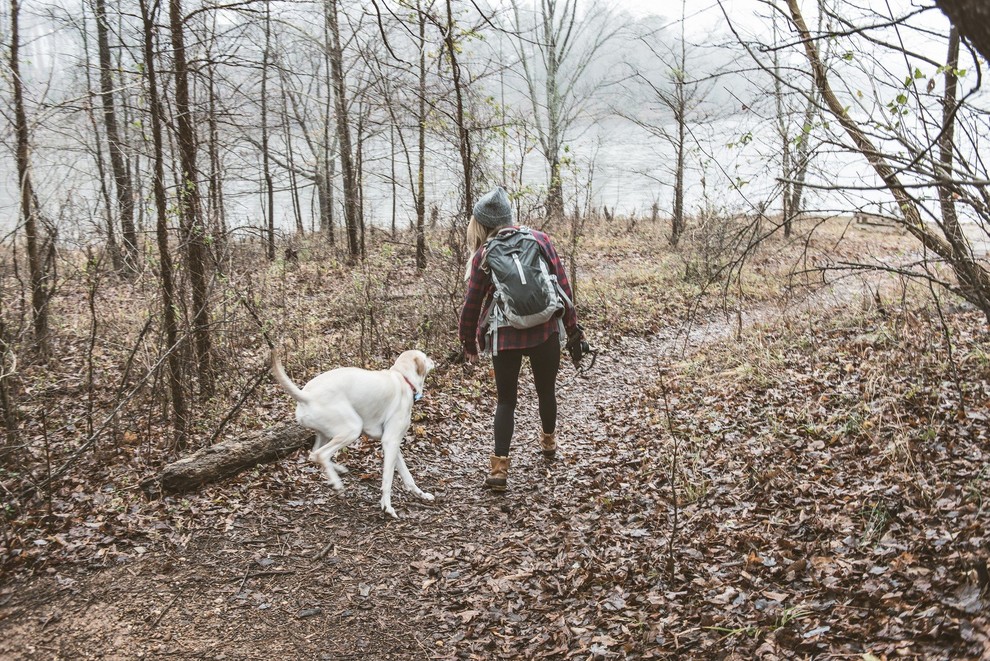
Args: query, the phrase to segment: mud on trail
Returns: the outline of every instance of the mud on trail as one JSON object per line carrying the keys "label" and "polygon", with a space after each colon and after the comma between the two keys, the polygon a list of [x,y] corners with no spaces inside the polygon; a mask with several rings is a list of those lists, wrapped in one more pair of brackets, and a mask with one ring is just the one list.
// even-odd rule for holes
{"label": "mud on trail", "polygon": [[89,563],[59,565],[36,577],[16,576],[0,588],[0,657],[13,659],[148,658],[269,659],[654,658],[978,658],[990,654],[983,500],[987,487],[988,339],[979,319],[966,312],[949,317],[960,365],[961,395],[945,373],[940,327],[913,307],[897,308],[896,296],[875,295],[878,284],[847,281],[779,309],[765,305],[738,318],[715,318],[644,337],[617,337],[584,378],[565,365],[559,381],[559,459],[546,464],[537,447],[538,418],[528,371],[524,368],[507,494],[481,490],[488,458],[493,390],[486,366],[451,366],[432,375],[403,450],[412,474],[437,500],[426,504],[397,487],[392,501],[401,519],[394,521],[379,513],[381,454],[371,441],[346,451],[345,497],[338,497],[303,453],[182,498],[140,504],[136,494],[106,493],[119,501],[114,535],[100,520],[85,521],[46,543],[70,545],[84,538],[99,548]]}

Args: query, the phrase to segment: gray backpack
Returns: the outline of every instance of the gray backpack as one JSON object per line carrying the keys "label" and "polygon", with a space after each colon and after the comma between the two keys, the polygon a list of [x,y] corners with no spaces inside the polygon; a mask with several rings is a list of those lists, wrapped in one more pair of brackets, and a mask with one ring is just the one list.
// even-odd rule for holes
{"label": "gray backpack", "polygon": [[[510,326],[517,329],[528,329],[544,323],[557,316],[561,328],[564,305],[573,305],[561,288],[554,273],[550,269],[547,258],[541,246],[528,227],[504,229],[487,241],[485,248],[485,258],[495,290],[487,321],[488,331],[487,349],[493,354],[497,354],[497,334],[500,327]],[[564,338],[564,331],[560,328],[560,337]]]}

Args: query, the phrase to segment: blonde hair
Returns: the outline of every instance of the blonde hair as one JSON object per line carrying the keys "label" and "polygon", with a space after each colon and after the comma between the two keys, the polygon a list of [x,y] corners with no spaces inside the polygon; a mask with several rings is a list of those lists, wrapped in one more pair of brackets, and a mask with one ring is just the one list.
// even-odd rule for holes
{"label": "blonde hair", "polygon": [[466,232],[466,237],[469,254],[465,271],[464,279],[467,280],[471,277],[471,266],[475,255],[480,248],[485,245],[488,239],[496,233],[502,227],[490,228],[486,227],[479,223],[472,214]]}

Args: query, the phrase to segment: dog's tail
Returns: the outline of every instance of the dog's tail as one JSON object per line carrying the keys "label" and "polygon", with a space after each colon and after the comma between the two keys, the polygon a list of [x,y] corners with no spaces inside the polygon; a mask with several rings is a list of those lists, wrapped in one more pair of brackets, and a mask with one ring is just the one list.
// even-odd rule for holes
{"label": "dog's tail", "polygon": [[285,373],[276,351],[273,350],[271,356],[272,373],[274,377],[285,391],[296,400],[300,402],[308,401],[308,397]]}

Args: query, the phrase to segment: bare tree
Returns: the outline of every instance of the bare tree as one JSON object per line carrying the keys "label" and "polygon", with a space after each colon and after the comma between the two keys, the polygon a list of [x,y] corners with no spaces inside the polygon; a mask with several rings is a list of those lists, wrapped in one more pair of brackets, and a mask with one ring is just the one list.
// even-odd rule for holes
{"label": "bare tree", "polygon": [[[391,176],[393,191],[397,190],[397,176],[394,169],[395,143],[396,137],[406,165],[408,181],[416,216],[413,225],[416,235],[416,263],[419,270],[426,268],[426,192],[425,187],[428,109],[434,106],[428,99],[428,53],[427,28],[437,0],[416,0],[409,33],[417,55],[415,63],[395,62],[391,67],[380,57],[376,49],[366,55],[385,110],[390,120],[390,143],[393,148],[393,168]],[[412,138],[407,135],[410,124],[415,128],[415,145],[411,148]],[[393,192],[393,234],[395,230],[395,192]],[[403,70],[402,65],[408,65],[408,70]]]}
{"label": "bare tree", "polygon": [[264,207],[267,215],[267,256],[270,261],[275,259],[274,185],[271,169],[269,152],[268,107],[268,82],[271,59],[271,13],[270,0],[264,0],[264,44],[261,67],[261,87],[260,91],[261,123],[261,141],[262,173],[266,198]]}
{"label": "bare tree", "polygon": [[288,95],[286,89],[286,76],[280,74],[281,92],[282,101],[281,108],[281,115],[283,138],[285,144],[287,169],[291,194],[294,220],[297,234],[301,235],[305,232],[302,217],[301,203],[299,195],[298,174],[290,116],[288,108]]}
{"label": "bare tree", "polygon": [[42,354],[47,354],[49,325],[48,310],[49,291],[47,283],[47,271],[43,254],[45,239],[42,234],[42,223],[32,183],[30,155],[30,135],[25,105],[23,83],[20,72],[19,38],[20,1],[11,0],[10,33],[10,67],[16,143],[16,162],[19,185],[20,213],[25,231],[30,282],[32,315],[35,342]]}
{"label": "bare tree", "polygon": [[[297,159],[289,150],[284,157],[275,157],[276,163],[290,171],[291,175],[301,177],[312,182],[316,190],[316,200],[320,231],[324,233],[329,244],[335,245],[333,204],[334,205],[333,181],[335,174],[335,155],[337,142],[331,123],[333,115],[328,107],[333,101],[328,85],[325,96],[321,96],[323,88],[317,74],[314,92],[295,90],[289,80],[293,77],[284,67],[280,67],[284,100],[287,105],[286,111],[299,127],[303,142],[312,156],[308,159],[304,157]],[[306,102],[312,98],[318,110],[314,113]],[[291,150],[291,140],[286,147]]]}
{"label": "bare tree", "polygon": [[432,11],[434,0],[429,0],[425,8],[421,0],[417,0],[417,29],[419,52],[417,84],[417,111],[416,115],[417,133],[417,162],[415,186],[416,232],[416,263],[418,269],[423,270],[426,266],[425,220],[426,210],[425,185],[426,156],[427,90],[427,76],[426,53],[427,48],[426,31],[427,13]]}
{"label": "bare tree", "polygon": [[455,99],[455,119],[458,135],[458,145],[463,175],[463,193],[464,207],[463,216],[467,218],[472,212],[474,204],[473,179],[473,154],[467,116],[466,87],[459,58],[459,41],[455,35],[456,25],[451,0],[446,0],[446,21],[441,28],[446,53],[450,67]]}
{"label": "bare tree", "polygon": [[265,203],[263,207],[268,220],[265,228],[268,232],[267,253],[270,261],[275,259],[275,184],[272,178],[272,170],[268,154],[268,73],[271,63],[272,33],[272,15],[271,0],[265,0],[265,45],[261,57],[261,98],[259,102],[261,106],[261,173],[265,183]]}
{"label": "bare tree", "polygon": [[[813,152],[811,144],[813,123],[818,115],[818,90],[813,78],[808,77],[808,90],[799,91],[795,83],[788,81],[781,62],[782,48],[778,47],[780,40],[778,30],[778,14],[775,10],[771,17],[775,44],[772,50],[772,71],[773,95],[781,153],[781,201],[782,223],[785,239],[791,236],[794,219],[802,213],[804,186]],[[818,24],[820,30],[823,23],[825,8],[824,1],[818,0]],[[803,113],[793,109],[789,100],[796,96],[803,104]],[[796,114],[799,118],[797,129],[792,135],[793,118]]]}
{"label": "bare tree", "polygon": [[359,240],[359,230],[362,224],[360,202],[360,191],[357,171],[353,160],[354,156],[351,138],[351,127],[348,115],[347,89],[343,64],[343,54],[339,21],[339,10],[337,0],[325,0],[325,18],[329,35],[328,56],[333,89],[334,106],[336,114],[335,120],[343,184],[345,225],[348,243],[348,249],[351,259],[357,259],[361,252]]}
{"label": "bare tree", "polygon": [[[114,269],[121,272],[124,268],[123,258],[117,241],[113,213],[114,204],[112,202],[106,174],[106,167],[103,154],[102,137],[94,106],[91,98],[87,98],[86,109],[86,114],[92,130],[93,154],[99,184],[100,192],[105,210],[105,219],[107,250]],[[83,12],[79,29],[82,40],[84,60],[86,64],[84,68],[87,92],[87,97],[96,96],[88,63],[90,59],[89,32],[86,23],[86,16]]]}
{"label": "bare tree", "polygon": [[679,39],[666,49],[657,46],[657,34],[652,33],[640,39],[660,65],[655,72],[664,77],[658,81],[649,67],[634,72],[634,79],[647,89],[649,97],[670,113],[673,126],[666,124],[665,118],[641,117],[622,111],[620,113],[654,136],[669,144],[674,153],[672,169],[673,179],[672,221],[669,242],[671,246],[677,246],[686,227],[685,200],[685,179],[690,144],[694,142],[693,129],[708,118],[703,106],[713,86],[714,79],[709,72],[703,72],[688,49],[685,32],[685,14],[686,2],[682,0]]}
{"label": "bare tree", "polygon": [[[829,73],[821,58],[816,39],[807,26],[797,0],[787,0],[786,4],[823,101],[851,140],[856,151],[868,161],[897,205],[897,220],[925,249],[946,262],[952,269],[958,281],[958,293],[981,310],[990,322],[990,274],[985,265],[976,259],[953,207],[945,204],[946,195],[962,200],[979,219],[983,228],[990,228],[990,217],[984,172],[978,176],[970,170],[957,171],[949,154],[959,148],[952,143],[955,124],[963,105],[955,102],[954,80],[948,80],[943,103],[954,108],[947,116],[943,114],[941,126],[933,126],[941,137],[937,140],[927,137],[922,144],[915,143],[900,123],[895,121],[869,127],[869,132],[854,118],[833,89]],[[921,100],[915,84],[924,74],[918,70],[907,75],[902,92],[888,104],[888,112],[896,118],[911,111],[906,107],[913,95]],[[927,209],[912,190],[925,187],[944,188],[946,192],[940,194],[942,213],[935,217],[935,225],[925,222]],[[899,155],[883,151],[869,134],[878,130],[886,130],[885,138],[897,141],[911,156],[906,162]],[[953,52],[950,36],[950,60]],[[935,275],[925,274],[932,280]]]}
{"label": "bare tree", "polygon": [[562,217],[564,210],[563,185],[561,169],[565,141],[576,120],[580,117],[596,88],[593,82],[585,80],[590,64],[619,29],[611,25],[611,18],[604,6],[594,1],[588,3],[591,8],[579,17],[577,0],[540,0],[533,21],[523,20],[520,0],[512,0],[514,45],[521,64],[541,150],[548,166],[547,213],[551,217]]}
{"label": "bare tree", "polygon": [[176,285],[174,279],[174,269],[169,248],[168,231],[168,214],[164,167],[163,111],[159,92],[155,51],[155,18],[147,4],[147,0],[139,0],[143,29],[143,45],[144,67],[148,88],[149,112],[152,132],[154,169],[153,176],[154,200],[157,217],[156,224],[156,234],[160,266],[160,281],[162,293],[162,314],[166,343],[167,361],[167,377],[173,414],[174,439],[178,449],[183,449],[187,441],[187,431],[188,415],[182,383],[181,357],[178,351],[179,329]]}
{"label": "bare tree", "polygon": [[205,49],[201,68],[202,74],[202,84],[206,87],[207,104],[205,115],[207,133],[206,146],[209,163],[209,171],[206,180],[206,193],[208,225],[215,238],[218,246],[227,240],[227,228],[223,178],[224,166],[221,151],[221,138],[220,123],[223,110],[219,97],[218,70],[220,66],[217,60],[217,54],[223,47],[217,38],[217,12],[203,12],[203,28],[204,36],[200,41]]}
{"label": "bare tree", "polygon": [[136,268],[135,262],[138,250],[137,237],[134,218],[135,194],[126,157],[127,148],[123,141],[118,126],[114,95],[113,68],[109,38],[109,28],[105,0],[93,0],[96,18],[100,80],[100,95],[103,107],[103,116],[114,182],[124,250],[131,269]]}
{"label": "bare tree", "polygon": [[685,227],[684,206],[684,188],[686,137],[686,130],[689,112],[695,108],[697,85],[689,85],[686,72],[687,64],[686,43],[684,31],[686,1],[682,0],[681,11],[682,15],[680,45],[676,66],[671,69],[670,76],[673,87],[673,92],[656,90],[657,97],[673,114],[677,132],[668,138],[675,150],[675,177],[673,211],[670,244],[676,246]]}
{"label": "bare tree", "polygon": [[169,0],[169,20],[173,59],[175,92],[176,130],[181,171],[180,176],[179,207],[191,284],[193,310],[192,321],[200,385],[204,395],[209,396],[213,390],[212,359],[212,341],[210,329],[209,287],[207,239],[207,231],[203,221],[196,163],[197,141],[190,95],[189,70],[185,49],[184,28],[184,17],[180,0]]}

